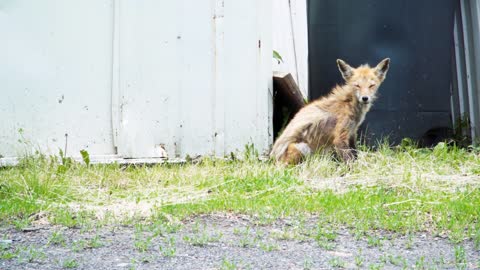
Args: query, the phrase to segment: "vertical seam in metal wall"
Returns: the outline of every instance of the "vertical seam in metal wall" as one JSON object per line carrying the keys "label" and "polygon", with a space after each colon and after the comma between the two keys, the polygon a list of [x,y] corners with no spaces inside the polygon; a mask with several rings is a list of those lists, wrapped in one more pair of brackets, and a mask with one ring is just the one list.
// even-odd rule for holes
{"label": "vertical seam in metal wall", "polygon": [[217,152],[216,129],[217,129],[216,118],[216,114],[217,106],[216,102],[217,90],[217,78],[216,74],[217,70],[217,29],[216,25],[217,15],[217,4],[216,0],[212,0],[208,2],[210,2],[212,13],[212,19],[211,23],[212,31],[211,35],[212,43],[213,58],[212,65],[212,83],[211,104],[212,108],[210,117],[212,122],[212,133],[213,131],[212,139],[212,143],[213,155],[215,156]]}
{"label": "vertical seam in metal wall", "polygon": [[463,40],[461,34],[462,29],[461,22],[461,15],[458,11],[455,13],[454,36],[455,58],[456,71],[457,79],[457,86],[459,98],[460,114],[461,117],[465,116],[465,114],[468,110],[466,107],[464,92],[465,94],[464,75],[465,77],[464,55],[461,53],[464,46],[462,46]]}
{"label": "vertical seam in metal wall", "polygon": [[[463,38],[462,16],[460,10],[460,2],[458,8],[455,13],[454,18],[454,51],[455,69],[456,87],[458,99],[458,105],[459,117],[454,120],[459,120],[463,122],[469,111],[468,104],[468,95],[466,87],[465,60]],[[463,125],[460,125],[461,130],[460,131],[462,135],[466,135],[471,131],[464,128],[463,129]]]}
{"label": "vertical seam in metal wall", "polygon": [[473,60],[472,58],[473,66],[472,65],[473,74],[472,79],[474,80],[473,83],[474,87],[472,89],[474,101],[475,117],[475,130],[477,138],[480,136],[480,110],[479,106],[480,102],[480,93],[479,89],[480,83],[480,4],[478,0],[471,2],[472,14],[472,52]]}
{"label": "vertical seam in metal wall", "polygon": [[[256,49],[256,64],[255,71],[256,69],[255,87],[256,91],[255,100],[255,130],[254,137],[250,136],[252,143],[259,142],[262,140],[258,137],[260,133],[258,129],[259,128],[260,108],[260,102],[261,97],[260,95],[263,87],[262,78],[263,77],[262,70],[262,39],[261,21],[259,17],[259,12],[262,8],[261,1],[255,1],[256,5],[255,12],[256,33],[255,34],[257,46]],[[255,147],[259,147],[257,144]]]}
{"label": "vertical seam in metal wall", "polygon": [[[183,109],[182,111],[183,105],[182,95],[183,91],[183,79],[185,75],[185,61],[184,52],[185,48],[184,44],[183,39],[177,39],[177,45],[179,49],[175,51],[177,51],[179,59],[177,69],[178,74],[180,74],[178,83],[177,96],[177,105],[176,122],[174,123],[175,135],[173,142],[174,147],[175,151],[175,157],[179,157],[183,154],[187,154],[182,152],[183,136],[183,130],[179,126],[183,126],[184,114]],[[180,2],[179,7],[178,13],[180,18],[184,18],[184,8],[190,8],[187,6],[185,6],[185,0],[176,0]],[[187,20],[181,20],[180,26],[177,30],[177,36],[183,36],[184,32],[184,24],[190,22]]]}
{"label": "vertical seam in metal wall", "polygon": [[310,35],[311,37],[310,28],[310,0],[305,0],[306,2],[306,10],[307,30],[307,46],[306,46],[308,51],[307,60],[307,68],[308,72],[307,79],[307,83],[309,91],[308,91],[306,98],[308,98],[309,101],[311,98],[312,91],[310,91],[312,89],[311,86],[311,72],[310,74],[311,68],[311,61],[310,52],[312,51],[310,45]]}
{"label": "vertical seam in metal wall", "polygon": [[473,93],[472,86],[473,88],[472,79],[472,65],[471,61],[472,57],[470,50],[471,42],[471,21],[470,6],[466,7],[465,5],[469,5],[469,1],[460,1],[461,7],[462,20],[464,41],[465,61],[466,66],[467,86],[469,106],[469,118],[470,122],[471,132],[472,141],[475,142],[477,134],[476,133],[476,120],[474,104]]}
{"label": "vertical seam in metal wall", "polygon": [[119,155],[119,132],[121,112],[120,111],[120,77],[120,20],[120,0],[113,0],[113,22],[112,45],[112,64],[111,87],[111,116],[112,126],[113,144],[114,150],[116,155]]}
{"label": "vertical seam in metal wall", "polygon": [[290,25],[291,29],[292,37],[292,42],[294,54],[295,67],[296,75],[295,73],[297,84],[300,85],[299,69],[297,57],[298,57],[297,53],[296,44],[296,39],[294,26],[292,13],[291,0],[288,0],[289,12]]}
{"label": "vertical seam in metal wall", "polygon": [[213,141],[214,156],[225,155],[225,111],[224,107],[225,101],[225,90],[224,77],[222,73],[224,68],[223,62],[225,58],[224,55],[225,46],[224,39],[224,31],[223,20],[225,14],[224,9],[225,0],[213,0],[213,42],[214,57],[213,66],[213,78],[214,76],[213,85],[213,93],[212,98],[213,106],[212,113],[213,135],[212,133]]}

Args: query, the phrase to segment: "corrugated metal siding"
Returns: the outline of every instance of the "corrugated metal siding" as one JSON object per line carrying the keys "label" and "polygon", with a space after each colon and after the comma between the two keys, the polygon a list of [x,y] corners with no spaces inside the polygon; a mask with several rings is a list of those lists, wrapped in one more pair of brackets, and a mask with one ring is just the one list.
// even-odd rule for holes
{"label": "corrugated metal siding", "polygon": [[460,0],[460,9],[456,14],[455,39],[457,83],[459,106],[459,111],[462,116],[468,116],[470,123],[470,135],[474,142],[478,142],[480,138],[480,92],[478,88],[480,87],[480,2],[475,0]]}
{"label": "corrugated metal siding", "polygon": [[[0,129],[0,154],[14,157],[23,146],[16,141],[21,137],[16,131],[21,126],[25,131],[23,136],[36,142],[34,147],[51,154],[64,146],[64,134],[69,133],[69,153],[76,156],[80,149],[86,148],[94,155],[118,155],[125,158],[156,157],[162,156],[161,147],[165,148],[170,158],[210,154],[221,156],[233,151],[242,150],[247,143],[252,143],[261,151],[267,151],[271,143],[271,14],[270,1],[203,0],[161,1],[146,0],[72,1],[67,4],[51,0],[36,4],[26,1],[0,3],[0,34],[10,42],[0,44],[0,52],[9,64],[0,66],[0,79],[7,82],[8,87],[1,90],[8,98],[0,98],[0,107],[7,115]],[[36,49],[39,57],[27,53]],[[58,102],[63,94],[65,101]]]}

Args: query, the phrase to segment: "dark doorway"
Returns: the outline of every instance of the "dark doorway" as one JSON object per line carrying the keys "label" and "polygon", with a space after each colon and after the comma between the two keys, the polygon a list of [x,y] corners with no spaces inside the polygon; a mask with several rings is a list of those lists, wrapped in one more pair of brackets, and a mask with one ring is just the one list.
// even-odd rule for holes
{"label": "dark doorway", "polygon": [[[436,141],[449,132],[444,131],[452,129],[451,108],[452,60],[454,13],[457,3],[451,0],[419,0],[415,1],[395,0],[312,0],[308,2],[310,99],[315,99],[329,92],[334,85],[343,82],[336,66],[336,59],[340,58],[355,66],[366,63],[374,66],[385,57],[391,57],[391,67],[386,80],[379,90],[379,98],[367,116],[361,130],[363,137],[369,145],[387,136],[392,143],[399,143],[402,138],[408,137],[418,141],[425,141],[424,137],[428,135],[430,141]],[[435,130],[441,130],[436,138]]]}

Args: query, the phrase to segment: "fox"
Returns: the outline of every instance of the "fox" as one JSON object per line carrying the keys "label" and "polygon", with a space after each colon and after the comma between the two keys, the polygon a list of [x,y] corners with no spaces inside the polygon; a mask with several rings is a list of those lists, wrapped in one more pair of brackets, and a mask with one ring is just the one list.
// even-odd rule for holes
{"label": "fox", "polygon": [[329,94],[314,101],[304,106],[287,125],[282,133],[274,143],[270,156],[277,162],[289,165],[300,164],[307,156],[321,151],[326,152],[332,152],[340,160],[347,163],[354,161],[357,157],[356,143],[358,128],[363,122],[367,113],[377,98],[377,91],[385,79],[390,65],[390,58],[385,58],[373,68],[366,64],[354,68],[341,59],[337,59],[337,66],[345,82],[341,85],[336,85]]}

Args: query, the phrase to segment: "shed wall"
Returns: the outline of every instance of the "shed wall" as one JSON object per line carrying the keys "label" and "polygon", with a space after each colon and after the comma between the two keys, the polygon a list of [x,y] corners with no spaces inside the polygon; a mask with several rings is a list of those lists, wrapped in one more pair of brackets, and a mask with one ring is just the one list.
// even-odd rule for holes
{"label": "shed wall", "polygon": [[67,154],[78,157],[80,149],[87,149],[92,156],[113,156],[126,158],[163,157],[165,149],[169,157],[180,157],[210,154],[220,156],[243,149],[246,144],[253,143],[258,150],[266,153],[272,141],[271,128],[272,95],[271,84],[271,1],[199,0],[164,1],[142,0],[93,0],[71,1],[49,0],[38,2],[20,0],[0,3],[0,35],[5,42],[0,43],[0,80],[2,84],[0,103],[0,156],[13,157],[37,150],[50,155],[67,146]]}

